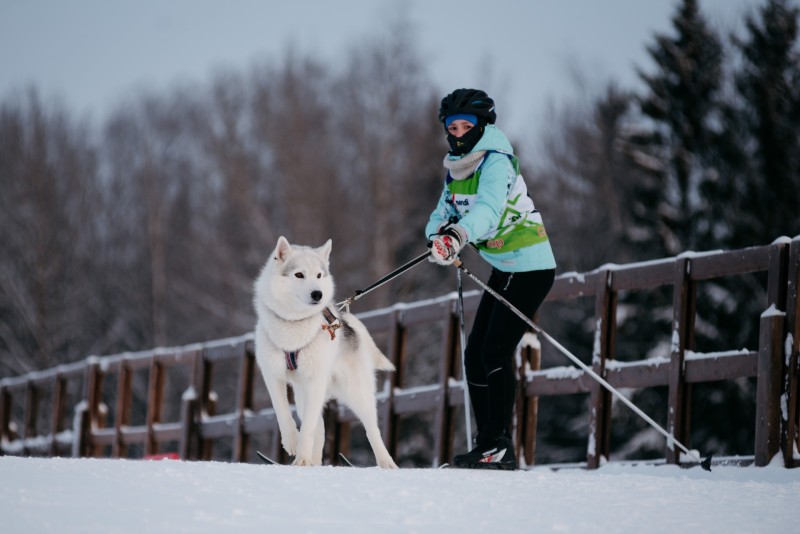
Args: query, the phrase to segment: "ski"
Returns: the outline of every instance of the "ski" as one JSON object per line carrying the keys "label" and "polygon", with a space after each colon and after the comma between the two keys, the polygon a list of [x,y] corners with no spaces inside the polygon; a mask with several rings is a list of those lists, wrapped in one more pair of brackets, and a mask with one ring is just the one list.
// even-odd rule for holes
{"label": "ski", "polygon": [[[343,453],[338,453],[338,456],[341,462],[343,467],[360,467],[353,464]],[[436,467],[438,469],[453,468],[448,462],[443,464]]]}
{"label": "ski", "polygon": [[268,465],[281,465],[275,461],[265,455],[259,451],[256,451],[257,456],[265,463]]}
{"label": "ski", "polygon": [[688,462],[680,464],[680,467],[686,469],[698,466],[700,466],[703,470],[711,472],[711,465],[712,461],[713,453],[707,456],[706,458],[699,462]]}
{"label": "ski", "polygon": [[340,452],[338,455],[339,459],[343,462],[343,466],[348,467],[356,467],[345,455]]}
{"label": "ski", "polygon": [[476,471],[488,471],[499,472],[497,471],[510,472],[517,471],[520,469],[518,468],[501,467],[496,464],[486,464],[479,466],[466,467],[461,467],[449,464],[445,464],[439,467],[440,468]]}
{"label": "ski", "polygon": [[[338,453],[338,456],[343,466],[348,467],[359,467],[354,464],[342,453]],[[444,463],[436,467],[438,469],[454,468],[448,463]]]}

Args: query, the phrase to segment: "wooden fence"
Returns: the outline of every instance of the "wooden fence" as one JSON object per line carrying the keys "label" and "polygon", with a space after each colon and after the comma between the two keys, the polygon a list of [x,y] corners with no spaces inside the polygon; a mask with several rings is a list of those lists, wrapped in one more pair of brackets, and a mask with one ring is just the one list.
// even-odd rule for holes
{"label": "wooden fence", "polygon": [[[559,275],[547,302],[594,298],[595,339],[591,351],[593,369],[617,388],[668,387],[667,428],[680,443],[689,444],[691,385],[699,383],[755,376],[757,385],[755,421],[742,423],[755,425],[754,464],[765,465],[780,453],[786,467],[800,466],[798,359],[800,340],[800,237],[780,239],[770,245],[739,250],[692,254],[644,263],[604,267],[588,273]],[[237,462],[253,460],[256,447],[285,462],[275,419],[254,358],[252,335],[184,347],[100,357],[0,381],[0,453],[8,455],[145,457],[168,453],[183,459],[224,459]],[[379,375],[379,413],[383,436],[391,453],[402,464],[404,445],[414,434],[403,431],[402,419],[412,414],[428,413],[433,435],[430,464],[436,466],[451,459],[463,408],[458,321],[455,294],[433,300],[404,304],[359,315],[398,368],[396,373]],[[538,398],[581,393],[590,395],[586,466],[595,468],[610,455],[611,396],[580,369],[539,369],[540,351],[533,346],[522,350],[515,436],[524,465],[534,465]],[[696,284],[707,280],[758,272],[766,273],[767,302],[759,323],[760,341],[756,350],[723,350],[709,354],[694,352]],[[669,352],[660,357],[625,363],[614,360],[619,291],[638,291],[672,285],[672,341]],[[408,333],[414,328],[435,331],[434,324],[440,325],[438,374],[429,384],[411,385],[406,378],[409,361]],[[351,433],[352,414],[333,405],[326,411],[326,462],[335,464],[338,452],[348,453],[356,433]],[[682,462],[678,448],[667,442],[663,458],[669,463]],[[465,293],[466,312],[473,314],[479,298],[478,290]]]}

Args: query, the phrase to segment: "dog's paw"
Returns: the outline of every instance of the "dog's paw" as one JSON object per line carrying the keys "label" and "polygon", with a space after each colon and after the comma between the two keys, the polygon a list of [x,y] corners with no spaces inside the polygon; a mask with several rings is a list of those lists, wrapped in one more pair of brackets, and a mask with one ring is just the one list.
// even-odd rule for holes
{"label": "dog's paw", "polygon": [[298,447],[299,433],[295,427],[291,432],[282,433],[282,445],[286,452],[291,456],[296,456]]}
{"label": "dog's paw", "polygon": [[292,465],[299,466],[310,466],[314,465],[312,461],[311,457],[305,457],[300,456],[296,457],[292,464]]}
{"label": "dog's paw", "polygon": [[398,469],[398,467],[390,456],[387,455],[386,457],[377,458],[376,460],[379,467],[386,469]]}

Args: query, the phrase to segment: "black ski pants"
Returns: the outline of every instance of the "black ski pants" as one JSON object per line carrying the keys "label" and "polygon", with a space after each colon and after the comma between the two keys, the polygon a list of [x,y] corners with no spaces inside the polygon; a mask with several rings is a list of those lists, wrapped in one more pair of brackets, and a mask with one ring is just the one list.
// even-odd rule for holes
{"label": "black ski pants", "polygon": [[[514,404],[516,396],[516,384],[514,358],[517,346],[529,326],[503,303],[485,291],[482,295],[465,350],[465,364],[471,404],[477,425],[479,446],[491,444],[501,434],[510,432]],[[498,293],[528,317],[532,318],[550,290],[554,282],[555,270],[545,270],[509,273],[493,269],[487,285]]]}

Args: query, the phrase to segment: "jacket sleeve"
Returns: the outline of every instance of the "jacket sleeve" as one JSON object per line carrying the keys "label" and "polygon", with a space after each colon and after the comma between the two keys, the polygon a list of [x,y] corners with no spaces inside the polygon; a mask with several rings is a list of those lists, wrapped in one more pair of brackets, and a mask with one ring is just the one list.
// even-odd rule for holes
{"label": "jacket sleeve", "polygon": [[466,231],[470,242],[475,242],[498,224],[506,205],[509,186],[513,167],[508,157],[503,154],[491,153],[482,166],[479,184],[474,205],[466,215],[458,222]]}
{"label": "jacket sleeve", "polygon": [[447,200],[448,198],[448,189],[445,185],[439,199],[436,207],[431,214],[428,223],[426,224],[425,231],[426,238],[429,239],[432,235],[437,233],[441,225],[447,222],[451,216],[455,214],[454,210]]}

